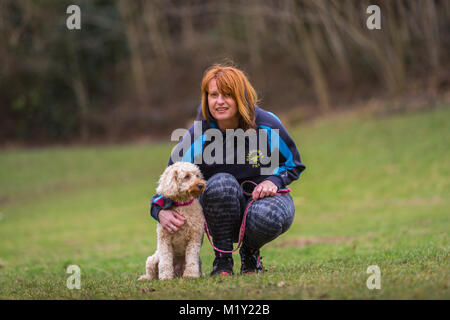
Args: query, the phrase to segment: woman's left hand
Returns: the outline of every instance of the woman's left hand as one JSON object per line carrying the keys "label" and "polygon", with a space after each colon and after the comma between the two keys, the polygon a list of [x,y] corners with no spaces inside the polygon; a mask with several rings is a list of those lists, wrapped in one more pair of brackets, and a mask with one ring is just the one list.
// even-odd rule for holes
{"label": "woman's left hand", "polygon": [[256,186],[252,193],[252,197],[254,201],[261,199],[268,196],[274,196],[278,190],[278,188],[274,183],[269,180],[265,180]]}

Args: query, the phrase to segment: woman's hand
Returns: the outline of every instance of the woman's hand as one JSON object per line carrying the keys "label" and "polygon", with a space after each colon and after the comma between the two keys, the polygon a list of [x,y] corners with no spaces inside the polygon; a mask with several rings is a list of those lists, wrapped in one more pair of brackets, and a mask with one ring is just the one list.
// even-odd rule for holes
{"label": "woman's hand", "polygon": [[163,228],[171,234],[173,234],[181,228],[181,227],[185,222],[186,218],[176,212],[177,211],[171,210],[161,210],[158,216],[159,222]]}
{"label": "woman's hand", "polygon": [[265,180],[256,186],[252,193],[252,197],[254,201],[261,199],[268,196],[272,196],[275,195],[278,190],[278,188],[273,182],[269,180]]}

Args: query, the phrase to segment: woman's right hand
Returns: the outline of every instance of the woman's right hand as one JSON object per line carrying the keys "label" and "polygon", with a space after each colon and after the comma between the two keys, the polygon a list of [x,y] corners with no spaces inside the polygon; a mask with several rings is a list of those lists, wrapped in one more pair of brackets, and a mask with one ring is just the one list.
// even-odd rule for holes
{"label": "woman's right hand", "polygon": [[171,210],[162,210],[159,212],[158,219],[159,217],[159,222],[163,228],[171,234],[172,234],[180,229],[181,227],[185,222],[186,218],[176,212],[177,211]]}

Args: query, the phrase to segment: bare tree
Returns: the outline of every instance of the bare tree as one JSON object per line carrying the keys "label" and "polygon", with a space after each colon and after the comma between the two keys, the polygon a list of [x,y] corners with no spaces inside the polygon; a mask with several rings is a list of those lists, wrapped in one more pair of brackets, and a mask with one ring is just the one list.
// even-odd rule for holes
{"label": "bare tree", "polygon": [[124,0],[117,0],[119,10],[123,20],[127,40],[130,53],[130,62],[133,80],[137,98],[141,107],[144,103],[147,89],[144,65],[140,47],[139,30],[137,24],[137,20],[135,16],[136,2],[131,2]]}

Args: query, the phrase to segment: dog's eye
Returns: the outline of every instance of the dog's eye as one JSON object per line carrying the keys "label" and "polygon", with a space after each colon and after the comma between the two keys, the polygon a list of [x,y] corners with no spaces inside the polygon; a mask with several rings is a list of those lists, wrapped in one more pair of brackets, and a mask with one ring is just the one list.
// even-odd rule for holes
{"label": "dog's eye", "polygon": [[188,179],[190,179],[190,175],[187,175],[183,178],[187,180]]}

